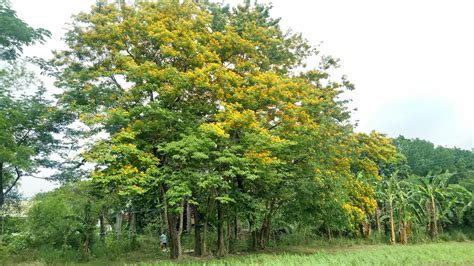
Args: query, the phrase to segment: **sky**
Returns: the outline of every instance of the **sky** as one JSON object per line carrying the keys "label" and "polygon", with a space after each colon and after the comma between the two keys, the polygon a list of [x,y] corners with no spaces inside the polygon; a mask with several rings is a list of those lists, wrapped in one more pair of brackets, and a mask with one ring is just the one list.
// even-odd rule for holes
{"label": "sky", "polygon": [[[273,3],[273,16],[280,17],[283,29],[301,33],[311,44],[319,45],[321,53],[339,58],[341,67],[337,73],[345,73],[356,86],[356,90],[349,93],[345,97],[351,98],[350,108],[358,108],[351,117],[358,125],[355,131],[368,132],[374,130],[384,133],[391,137],[403,136],[428,140],[438,145],[472,150],[474,145],[474,36],[472,31],[474,2],[469,0],[399,0],[395,1],[365,0],[272,0],[259,0],[260,3]],[[64,34],[72,14],[87,10],[96,0],[10,0],[19,17],[33,26],[46,28],[52,32],[52,37],[46,44],[25,48],[25,55],[49,58],[52,50],[65,48],[61,38]],[[38,192],[51,190],[58,185],[40,179],[24,178],[21,182],[20,191],[29,197]],[[50,90],[55,91],[51,81],[45,80]],[[242,1],[228,0],[223,2],[233,5]]]}

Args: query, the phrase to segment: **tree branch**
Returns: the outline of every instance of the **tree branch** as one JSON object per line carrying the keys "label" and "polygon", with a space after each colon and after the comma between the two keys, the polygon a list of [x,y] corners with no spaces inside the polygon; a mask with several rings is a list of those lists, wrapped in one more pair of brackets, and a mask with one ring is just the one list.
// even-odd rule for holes
{"label": "tree branch", "polygon": [[113,82],[119,89],[123,91],[124,90],[123,88],[118,82],[114,76],[115,75],[111,75],[109,76],[110,78]]}
{"label": "tree branch", "polygon": [[15,166],[15,171],[17,175],[16,179],[14,181],[11,185],[3,194],[6,196],[13,188],[19,180],[21,176],[21,174],[20,170],[16,167]]}
{"label": "tree branch", "polygon": [[40,179],[48,181],[53,181],[53,179],[49,177],[43,177],[32,175],[25,175],[28,177],[32,177],[38,179]]}
{"label": "tree branch", "polygon": [[271,126],[271,127],[268,128],[268,130],[271,130],[275,128],[283,122],[281,121],[277,123],[276,124]]}

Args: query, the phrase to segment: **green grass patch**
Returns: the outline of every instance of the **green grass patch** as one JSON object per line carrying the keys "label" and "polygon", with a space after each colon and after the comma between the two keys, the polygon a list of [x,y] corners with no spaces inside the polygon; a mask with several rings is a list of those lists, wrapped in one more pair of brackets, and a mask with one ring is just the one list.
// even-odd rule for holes
{"label": "green grass patch", "polygon": [[474,265],[474,242],[470,241],[462,242],[445,242],[409,245],[388,245],[376,244],[372,245],[343,242],[330,243],[319,241],[315,241],[304,245],[284,246],[270,248],[263,252],[255,253],[243,253],[236,255],[230,255],[222,259],[212,257],[198,258],[185,253],[182,261],[174,261],[167,259],[165,254],[155,247],[155,243],[143,243],[137,250],[124,252],[122,247],[109,248],[107,252],[103,250],[96,250],[97,253],[87,261],[81,261],[76,258],[66,258],[68,254],[61,254],[57,252],[37,251],[36,259],[19,261],[9,260],[0,264],[45,265],[138,265],[146,266],[163,265],[175,266],[180,265],[270,265],[279,266],[296,265],[300,266],[307,265]]}
{"label": "green grass patch", "polygon": [[214,265],[264,265],[279,266],[296,265],[300,266],[305,265],[474,265],[474,243],[470,242],[456,243],[451,242],[447,243],[438,243],[415,245],[356,245],[349,247],[335,247],[319,248],[315,246],[296,246],[271,250],[266,253],[252,254],[237,256],[232,256],[221,259],[188,259],[181,262],[176,262],[164,261],[153,263],[143,263],[139,265]]}

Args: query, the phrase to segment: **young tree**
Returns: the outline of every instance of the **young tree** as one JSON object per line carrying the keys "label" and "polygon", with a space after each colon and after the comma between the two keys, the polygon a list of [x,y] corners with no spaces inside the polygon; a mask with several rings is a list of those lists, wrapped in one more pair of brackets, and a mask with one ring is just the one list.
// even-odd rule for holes
{"label": "young tree", "polygon": [[48,167],[53,163],[47,158],[59,143],[54,134],[59,132],[66,119],[65,115],[58,112],[55,106],[46,98],[44,85],[23,64],[14,62],[21,54],[23,46],[31,45],[38,42],[42,43],[51,34],[46,30],[32,28],[16,16],[16,12],[11,8],[8,1],[0,0],[0,59],[8,62],[0,61],[5,66],[0,72],[0,209],[3,205],[6,197],[12,192],[22,175],[34,173],[40,167]]}
{"label": "young tree", "polygon": [[48,157],[60,144],[59,138],[54,135],[59,133],[68,120],[68,116],[57,109],[53,103],[46,98],[45,89],[40,81],[22,65],[16,64],[4,69],[0,77],[0,137],[1,141],[0,148],[0,206],[2,206],[5,198],[18,182],[21,177],[26,174],[35,174],[40,167],[51,167],[55,163]]}

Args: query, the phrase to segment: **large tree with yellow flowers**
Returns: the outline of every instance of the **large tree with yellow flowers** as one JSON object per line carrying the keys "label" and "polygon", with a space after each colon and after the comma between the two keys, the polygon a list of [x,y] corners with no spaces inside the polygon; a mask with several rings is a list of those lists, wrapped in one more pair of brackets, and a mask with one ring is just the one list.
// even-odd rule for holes
{"label": "large tree with yellow flowers", "polygon": [[[92,178],[111,192],[126,198],[150,194],[160,200],[167,223],[172,258],[181,258],[181,237],[186,206],[192,205],[195,234],[195,254],[200,255],[206,253],[207,224],[214,224],[217,229],[217,255],[222,256],[231,249],[237,234],[239,224],[246,223],[250,229],[252,248],[264,248],[268,242],[274,217],[284,215],[290,204],[301,207],[308,199],[300,198],[298,194],[304,184],[321,188],[308,195],[322,201],[338,203],[323,206],[339,206],[339,210],[348,216],[363,212],[355,220],[374,209],[373,191],[368,188],[361,192],[342,189],[356,183],[363,188],[367,182],[364,178],[377,178],[377,167],[372,160],[377,152],[366,139],[373,136],[354,136],[344,101],[338,99],[341,92],[352,85],[343,79],[339,83],[329,79],[328,70],[338,62],[328,57],[323,57],[319,68],[302,71],[305,61],[318,53],[299,35],[281,30],[278,20],[268,15],[271,7],[247,2],[235,8],[207,3],[197,4],[193,1],[161,0],[152,2],[138,1],[133,5],[98,2],[89,13],[78,14],[66,36],[67,49],[57,52],[54,61],[58,86],[65,89],[59,101],[102,138],[83,155],[97,166]],[[315,192],[328,193],[323,184],[335,186],[334,194],[321,197]],[[360,141],[365,145],[361,149],[354,148]],[[357,153],[365,154],[363,158],[357,157]]]}

